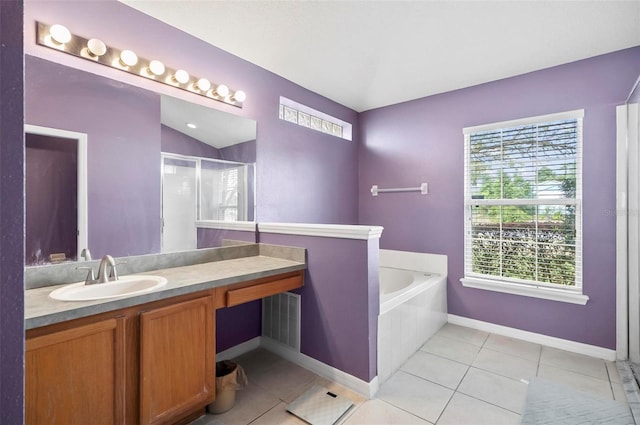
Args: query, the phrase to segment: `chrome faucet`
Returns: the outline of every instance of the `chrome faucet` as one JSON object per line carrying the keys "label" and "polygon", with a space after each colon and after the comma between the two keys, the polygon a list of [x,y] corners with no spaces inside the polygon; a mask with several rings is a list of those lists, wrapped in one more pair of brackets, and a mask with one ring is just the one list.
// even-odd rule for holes
{"label": "chrome faucet", "polygon": [[[98,273],[97,279],[97,283],[106,283],[118,279],[116,268],[116,264],[112,256],[106,254],[101,260]],[[107,274],[107,267],[109,267],[109,274]]]}
{"label": "chrome faucet", "polygon": [[84,248],[81,252],[80,256],[84,258],[84,261],[91,261],[92,259],[90,251],[88,248]]}
{"label": "chrome faucet", "polygon": [[[87,276],[85,280],[85,285],[90,285],[100,283],[106,283],[110,281],[118,280],[118,277],[116,268],[116,264],[112,256],[106,254],[101,260],[98,271],[98,276],[96,278],[92,267],[79,267],[76,269],[83,270],[88,270]],[[106,269],[109,268],[109,271]]]}

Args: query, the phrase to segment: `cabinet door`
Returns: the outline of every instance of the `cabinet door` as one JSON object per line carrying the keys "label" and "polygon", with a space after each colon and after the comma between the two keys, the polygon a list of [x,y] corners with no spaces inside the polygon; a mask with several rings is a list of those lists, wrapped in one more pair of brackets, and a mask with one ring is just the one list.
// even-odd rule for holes
{"label": "cabinet door", "polygon": [[124,420],[124,331],[122,318],[114,318],[29,339],[26,342],[25,365],[25,415],[27,424],[80,424],[122,424]]}
{"label": "cabinet door", "polygon": [[213,296],[209,296],[141,313],[140,380],[140,420],[142,424],[171,423],[212,402],[215,397],[215,338]]}

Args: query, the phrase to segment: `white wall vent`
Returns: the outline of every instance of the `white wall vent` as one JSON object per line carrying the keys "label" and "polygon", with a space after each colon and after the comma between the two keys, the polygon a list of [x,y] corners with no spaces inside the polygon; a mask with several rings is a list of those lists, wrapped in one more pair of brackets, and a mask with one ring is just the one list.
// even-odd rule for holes
{"label": "white wall vent", "polygon": [[263,299],[262,310],[262,335],[291,348],[299,352],[300,350],[300,295],[288,292],[284,292]]}

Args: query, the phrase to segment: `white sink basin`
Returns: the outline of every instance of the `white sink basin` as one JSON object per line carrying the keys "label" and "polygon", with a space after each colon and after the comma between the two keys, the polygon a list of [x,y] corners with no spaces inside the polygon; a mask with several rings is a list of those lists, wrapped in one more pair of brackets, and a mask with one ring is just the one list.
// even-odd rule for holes
{"label": "white sink basin", "polygon": [[87,285],[83,282],[73,283],[54,290],[48,295],[54,299],[64,301],[82,301],[106,299],[124,296],[129,296],[149,292],[162,287],[167,284],[166,278],[158,276],[146,275],[131,275],[121,277],[116,281]]}

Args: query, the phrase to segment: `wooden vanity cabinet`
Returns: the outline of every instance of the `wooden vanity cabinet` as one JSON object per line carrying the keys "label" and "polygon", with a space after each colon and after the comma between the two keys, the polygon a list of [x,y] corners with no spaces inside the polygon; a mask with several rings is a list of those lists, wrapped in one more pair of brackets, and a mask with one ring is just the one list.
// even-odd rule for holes
{"label": "wooden vanity cabinet", "polygon": [[215,397],[215,336],[213,298],[209,296],[143,312],[140,317],[140,423],[147,424],[171,423],[213,401]]}
{"label": "wooden vanity cabinet", "polygon": [[215,400],[215,312],[217,308],[229,307],[300,287],[303,283],[303,270],[279,275],[257,279],[175,297],[28,330],[26,336],[26,424],[33,424],[128,424],[176,424],[187,423],[204,412],[204,407]]}
{"label": "wooden vanity cabinet", "polygon": [[27,424],[123,424],[125,396],[124,375],[125,371],[124,358],[124,317],[116,315],[95,322],[27,339],[25,357],[25,419]]}
{"label": "wooden vanity cabinet", "polygon": [[205,406],[215,399],[215,328],[214,289],[190,294],[29,330],[26,335],[25,400],[26,424],[68,425],[103,424],[176,424],[193,414],[203,413]]}

